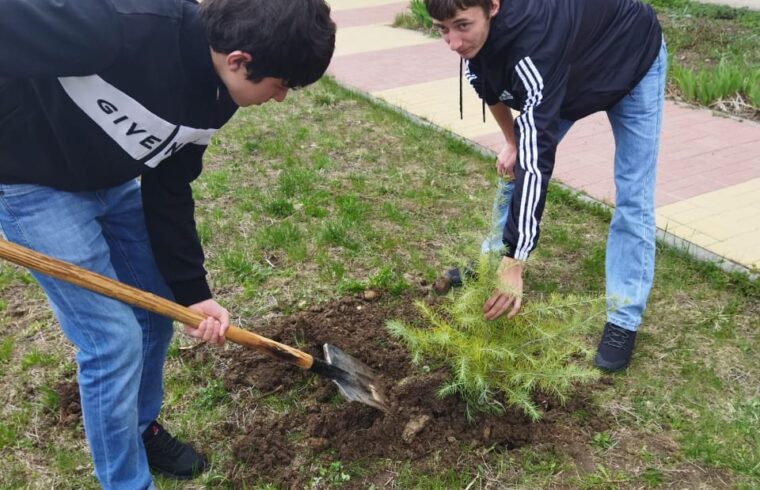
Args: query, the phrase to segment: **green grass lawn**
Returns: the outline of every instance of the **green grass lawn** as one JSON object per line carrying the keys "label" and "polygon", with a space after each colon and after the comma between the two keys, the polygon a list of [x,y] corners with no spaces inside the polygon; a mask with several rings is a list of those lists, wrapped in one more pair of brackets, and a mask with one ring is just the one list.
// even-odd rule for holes
{"label": "green grass lawn", "polygon": [[[477,254],[480,239],[487,230],[495,178],[492,161],[453,138],[420,125],[324,80],[311,88],[293,93],[285,102],[242,111],[212,140],[203,174],[195,184],[198,228],[208,255],[207,267],[217,299],[228,307],[236,324],[248,326],[370,287],[397,294],[426,280],[429,285],[441,269]],[[494,462],[459,470],[416,473],[402,461],[366,463],[388,465],[388,484],[398,488],[465,488],[541,488],[760,488],[760,284],[692,259],[685,253],[660,245],[654,286],[631,368],[594,393],[593,411],[576,414],[580,417],[602,416],[615,422],[611,428],[592,435],[592,461],[582,466],[566,448],[537,446],[506,452]],[[97,489],[81,428],[59,423],[57,385],[75,379],[74,349],[64,340],[40,292],[25,272],[3,263],[0,272],[0,450],[0,488]],[[552,185],[543,222],[542,238],[526,272],[526,302],[535,301],[551,293],[600,295],[604,290],[604,246],[610,211],[583,202],[569,192]],[[238,404],[243,394],[230,393],[210,378],[215,354],[178,355],[191,341],[179,333],[170,351],[164,421],[177,435],[213,446],[213,469],[191,484],[158,480],[161,489],[230,488],[229,476],[235,469],[230,430],[242,416]],[[336,462],[307,475],[318,488],[345,488],[363,468]],[[246,409],[283,411],[289,402],[274,393]],[[275,482],[262,482],[257,488],[278,488]]]}

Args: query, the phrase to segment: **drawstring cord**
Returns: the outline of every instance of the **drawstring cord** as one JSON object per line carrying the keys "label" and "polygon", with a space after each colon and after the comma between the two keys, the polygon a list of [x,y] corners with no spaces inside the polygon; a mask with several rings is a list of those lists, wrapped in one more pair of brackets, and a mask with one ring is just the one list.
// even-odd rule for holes
{"label": "drawstring cord", "polygon": [[463,80],[462,82],[463,76],[463,58],[460,57],[459,72],[459,98],[460,120],[464,119],[463,118]]}
{"label": "drawstring cord", "polygon": [[486,76],[486,60],[484,56],[482,64],[481,92],[482,96],[483,94],[483,98],[481,98],[482,108],[482,116],[484,124],[486,122],[485,107],[485,101],[484,96],[485,98],[486,82],[485,84]]}
{"label": "drawstring cord", "polygon": [[[463,118],[463,69],[464,59],[460,57],[459,72],[459,98],[460,120],[464,119]],[[481,80],[481,94],[485,94],[485,60],[483,63],[483,74]],[[481,98],[482,106],[482,115],[483,121],[485,124],[486,120],[485,100]]]}

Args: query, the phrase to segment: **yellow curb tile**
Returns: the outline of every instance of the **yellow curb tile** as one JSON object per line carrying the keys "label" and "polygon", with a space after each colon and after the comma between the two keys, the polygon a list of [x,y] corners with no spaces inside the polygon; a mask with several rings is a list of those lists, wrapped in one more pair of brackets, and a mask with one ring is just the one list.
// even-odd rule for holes
{"label": "yellow curb tile", "polygon": [[740,263],[756,266],[760,259],[760,230],[752,232],[738,235],[728,240],[716,243],[711,246],[711,250],[720,255]]}
{"label": "yellow curb tile", "polygon": [[705,248],[717,254],[747,266],[756,267],[760,259],[760,179],[753,179],[746,182],[707,193],[676,203],[658,208],[656,212],[658,227],[668,226],[668,232]]}
{"label": "yellow curb tile", "polygon": [[664,226],[664,223],[671,222],[676,226],[688,224],[698,214],[693,206],[683,207],[680,212],[664,211],[656,208],[656,214],[657,226],[661,227]]}
{"label": "yellow curb tile", "polygon": [[692,198],[692,200],[697,199],[699,206],[703,208],[729,212],[737,207],[737,205],[745,205],[755,203],[760,203],[760,187],[754,189],[750,186],[739,184],[718,191],[714,191]]}
{"label": "yellow curb tile", "polygon": [[701,221],[713,215],[701,207],[692,205],[690,209],[685,209],[678,213],[670,213],[669,210],[662,208],[658,210],[658,215],[667,216],[680,223],[687,225]]}
{"label": "yellow curb tile", "polygon": [[732,201],[733,207],[742,206],[749,206],[760,207],[760,187],[759,189],[746,192],[745,193],[732,196],[726,196]]}
{"label": "yellow curb tile", "polygon": [[396,3],[400,3],[399,0],[329,0],[327,2],[330,6],[332,11],[345,10],[372,7]]}
{"label": "yellow curb tile", "polygon": [[[760,191],[760,178],[756,178],[747,181],[743,183],[733,186],[737,191],[739,193],[755,193]],[[757,162],[760,163],[760,161]]]}
{"label": "yellow curb tile", "polygon": [[459,105],[459,77],[455,77],[374,92],[373,95],[431,122],[462,136],[470,139],[501,131],[494,119],[486,107],[486,123],[482,119],[482,112],[480,100],[470,85],[464,80],[463,95],[464,118],[460,120]]}
{"label": "yellow curb tile", "polygon": [[719,241],[718,239],[700,232],[689,226],[681,226],[666,230],[670,233],[675,236],[712,251],[711,245]]}
{"label": "yellow curb tile", "polygon": [[657,228],[670,232],[671,230],[682,227],[685,223],[680,222],[669,216],[662,215],[658,212],[656,215],[656,224]]}
{"label": "yellow curb tile", "polygon": [[729,214],[724,216],[707,218],[698,222],[690,223],[691,226],[708,235],[715,237],[719,240],[726,240],[745,233],[752,231],[752,228],[757,228],[757,225],[751,224],[743,220],[739,220]]}
{"label": "yellow curb tile", "polygon": [[662,213],[669,216],[675,216],[681,213],[692,210],[695,208],[694,204],[688,201],[679,201],[671,204],[658,207],[656,210],[658,214]]}
{"label": "yellow curb tile", "polygon": [[[334,55],[338,56],[396,48],[440,42],[440,40],[431,38],[411,30],[394,28],[381,24],[368,25],[338,29],[336,36],[336,47]],[[400,63],[405,62],[401,58]]]}

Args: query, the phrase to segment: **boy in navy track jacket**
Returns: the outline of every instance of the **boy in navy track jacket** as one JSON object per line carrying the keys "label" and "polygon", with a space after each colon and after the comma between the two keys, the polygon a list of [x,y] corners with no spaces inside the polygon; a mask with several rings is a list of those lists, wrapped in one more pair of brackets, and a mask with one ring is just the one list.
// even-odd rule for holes
{"label": "boy in navy track jacket", "polygon": [[[525,261],[537,244],[548,184],[554,165],[557,145],[575,121],[600,110],[607,113],[616,140],[615,168],[616,202],[607,243],[606,268],[608,316],[594,364],[608,371],[622,370],[629,362],[653,278],[655,251],[654,187],[665,80],[667,53],[653,8],[637,0],[425,0],[426,6],[448,45],[462,58],[467,66],[467,77],[496,120],[505,136],[505,145],[497,157],[497,173],[514,179],[501,190],[509,200],[502,217],[504,254],[500,267],[499,284],[484,306],[485,318],[494,319],[506,312],[510,318],[519,312],[523,287],[522,273]],[[514,121],[510,108],[521,112]]]}
{"label": "boy in navy track jacket", "polygon": [[[0,226],[7,239],[189,306],[207,317],[201,325],[185,329],[190,335],[221,345],[229,322],[228,312],[212,299],[203,265],[204,255],[195,228],[191,183],[201,172],[203,154],[212,135],[241,107],[283,100],[289,89],[307,86],[323,76],[335,46],[335,27],[325,0],[205,0],[201,5],[191,0],[3,0],[0,4]],[[205,468],[205,460],[188,445],[178,442],[156,422],[163,396],[162,371],[172,331],[171,321],[35,273],[67,338],[77,347],[78,376],[85,428],[98,480],[105,489],[140,490],[153,487],[149,468],[176,478],[190,478]]]}

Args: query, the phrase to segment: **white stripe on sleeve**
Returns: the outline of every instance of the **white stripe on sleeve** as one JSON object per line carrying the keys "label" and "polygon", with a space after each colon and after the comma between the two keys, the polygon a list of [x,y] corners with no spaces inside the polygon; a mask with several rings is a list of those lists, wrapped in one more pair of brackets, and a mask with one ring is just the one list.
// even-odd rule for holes
{"label": "white stripe on sleeve", "polygon": [[521,134],[519,146],[520,163],[525,172],[518,221],[518,241],[514,253],[514,257],[519,260],[526,260],[535,243],[538,225],[535,213],[539,203],[542,184],[542,175],[538,167],[537,133],[533,114],[534,108],[541,103],[543,96],[543,79],[530,58],[525,56],[516,66],[516,71],[527,92],[527,96],[524,109],[517,119]]}

